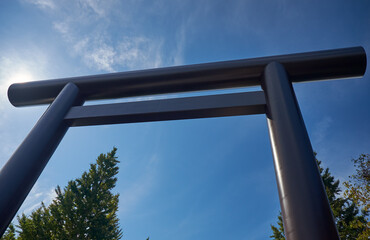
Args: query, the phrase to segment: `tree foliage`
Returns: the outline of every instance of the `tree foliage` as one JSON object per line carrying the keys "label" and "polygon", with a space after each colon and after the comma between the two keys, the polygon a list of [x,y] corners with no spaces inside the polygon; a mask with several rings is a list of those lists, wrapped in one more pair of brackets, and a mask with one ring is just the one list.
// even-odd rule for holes
{"label": "tree foliage", "polygon": [[[367,218],[368,214],[367,209],[360,210],[360,205],[350,197],[339,197],[341,190],[339,186],[340,182],[333,177],[330,172],[328,168],[324,169],[321,166],[321,162],[317,161],[319,169],[326,191],[328,198],[335,220],[339,234],[341,239],[347,240],[352,240],[356,239],[360,240],[365,239],[369,239],[369,228],[368,230],[369,222]],[[271,227],[273,234],[269,237],[276,240],[283,240],[285,239],[283,223],[281,213],[280,213],[278,217],[277,227],[272,225]],[[365,171],[360,170],[361,173]],[[353,181],[352,184],[356,184]],[[358,166],[356,166],[358,171]]]}
{"label": "tree foliage", "polygon": [[15,228],[13,224],[10,224],[7,230],[4,234],[0,239],[3,240],[16,240],[16,235]]}
{"label": "tree foliage", "polygon": [[356,169],[356,173],[349,177],[349,181],[343,182],[346,189],[344,193],[345,196],[351,199],[357,204],[364,207],[364,210],[370,210],[370,154],[362,154],[356,159],[352,159]]}
{"label": "tree foliage", "polygon": [[6,233],[1,239],[16,239],[20,240],[43,239],[97,239],[101,240],[108,239],[119,239],[123,236],[119,225],[117,215],[119,196],[118,194],[113,194],[111,190],[115,187],[117,180],[116,175],[118,171],[116,152],[116,147],[112,151],[106,154],[101,154],[97,159],[95,164],[91,164],[89,171],[83,173],[81,177],[69,182],[67,186],[62,190],[59,186],[55,189],[57,195],[51,204],[47,207],[43,204],[28,216],[24,214],[18,216],[17,237],[15,235],[15,230],[13,225],[10,226]]}
{"label": "tree foliage", "polygon": [[[362,154],[357,158],[351,160],[354,164],[356,169],[356,173],[349,177],[349,181],[343,182],[346,189],[344,192],[344,196],[353,201],[357,205],[363,207],[363,212],[367,213],[370,209],[370,154]],[[370,235],[370,222],[368,221],[366,226],[366,230],[361,234],[359,239],[368,239]]]}

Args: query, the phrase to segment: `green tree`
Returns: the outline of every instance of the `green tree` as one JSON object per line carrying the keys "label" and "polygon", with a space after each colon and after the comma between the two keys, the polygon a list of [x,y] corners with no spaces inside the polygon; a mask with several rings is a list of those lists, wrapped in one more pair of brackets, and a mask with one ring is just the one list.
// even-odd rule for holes
{"label": "green tree", "polygon": [[[344,198],[337,196],[341,191],[339,185],[340,182],[333,177],[327,168],[324,170],[321,166],[321,162],[317,161],[322,179],[324,184],[330,205],[333,213],[340,237],[342,239],[369,239],[367,238],[363,238],[366,234],[367,229],[366,224],[368,224],[367,216],[367,212],[365,211],[360,212],[359,207],[356,203],[349,198]],[[269,237],[276,240],[283,240],[285,239],[283,223],[282,218],[280,213],[278,217],[278,227],[272,225],[271,227],[273,234]]]}
{"label": "green tree", "polygon": [[28,216],[24,215],[18,217],[18,237],[15,238],[15,234],[14,227],[9,228],[7,232],[2,239],[15,239],[21,240],[36,239],[97,239],[102,240],[107,239],[111,240],[122,238],[122,231],[119,225],[117,215],[119,195],[112,193],[112,189],[115,187],[117,180],[116,176],[118,171],[116,152],[116,147],[112,151],[106,154],[101,154],[97,159],[95,164],[91,164],[89,171],[83,173],[81,177],[69,182],[67,186],[62,190],[59,186],[55,189],[57,196],[47,208],[44,204]]}
{"label": "green tree", "polygon": [[270,238],[277,240],[285,240],[285,237],[283,223],[281,212],[278,216],[278,223],[277,221],[278,227],[276,227],[272,225],[271,226],[272,232],[273,230],[273,235],[270,236]]}
{"label": "green tree", "polygon": [[346,189],[344,193],[345,196],[353,200],[355,203],[364,207],[364,210],[370,210],[370,154],[362,154],[356,159],[352,159],[356,169],[356,173],[349,177],[349,181],[343,182]]}
{"label": "green tree", "polygon": [[[362,154],[357,158],[352,160],[356,169],[356,173],[349,177],[349,181],[344,182],[345,189],[344,196],[352,200],[356,204],[363,207],[363,212],[367,213],[370,209],[370,154]],[[366,230],[361,233],[358,239],[369,239],[370,235],[370,223],[368,220],[365,227]],[[362,226],[364,224],[359,221],[358,225]]]}
{"label": "green tree", "polygon": [[7,230],[4,234],[0,239],[1,240],[16,240],[15,228],[13,224],[10,224]]}

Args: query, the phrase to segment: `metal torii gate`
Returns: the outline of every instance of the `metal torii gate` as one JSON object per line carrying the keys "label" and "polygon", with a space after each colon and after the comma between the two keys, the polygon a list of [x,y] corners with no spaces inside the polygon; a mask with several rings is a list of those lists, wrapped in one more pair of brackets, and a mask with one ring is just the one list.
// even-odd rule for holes
{"label": "metal torii gate", "polygon": [[[228,116],[256,114],[266,114],[270,136],[286,239],[291,240],[313,239],[318,240],[339,239],[338,234],[309,139],[291,83],[319,80],[358,77],[363,76],[366,68],[366,53],[362,47],[350,48],[240,60],[172,67],[108,74],[14,84],[9,87],[8,96],[11,103],[15,106],[22,106],[42,104],[51,104],[22,143],[0,171],[0,237],[4,233],[69,127],[78,126],[156,121]],[[262,85],[262,91],[180,98],[88,106],[82,106],[84,101],[203,90],[253,86]]]}

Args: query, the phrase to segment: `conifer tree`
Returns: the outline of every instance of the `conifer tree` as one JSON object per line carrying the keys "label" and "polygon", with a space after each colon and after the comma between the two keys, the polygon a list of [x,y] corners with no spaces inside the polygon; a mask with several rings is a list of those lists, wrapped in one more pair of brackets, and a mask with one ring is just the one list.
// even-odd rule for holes
{"label": "conifer tree", "polygon": [[20,240],[43,239],[68,240],[66,239],[113,240],[122,238],[122,231],[120,228],[117,215],[118,207],[118,194],[113,194],[112,189],[116,186],[118,169],[117,163],[119,163],[115,155],[117,149],[115,148],[110,152],[99,156],[95,164],[91,164],[89,171],[83,173],[81,177],[69,182],[67,186],[62,190],[59,186],[55,189],[57,196],[47,208],[44,204],[27,216],[24,214],[18,218],[18,236],[16,237],[13,225],[11,225],[6,233],[0,240],[11,240],[16,239]]}
{"label": "conifer tree", "polygon": [[16,240],[15,228],[13,224],[10,224],[7,230],[1,238],[0,236],[0,240]]}

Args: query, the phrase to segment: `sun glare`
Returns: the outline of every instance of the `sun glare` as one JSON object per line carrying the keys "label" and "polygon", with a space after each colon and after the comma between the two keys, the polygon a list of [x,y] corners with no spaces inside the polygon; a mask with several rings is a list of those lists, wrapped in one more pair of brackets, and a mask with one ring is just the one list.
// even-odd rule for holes
{"label": "sun glare", "polygon": [[0,82],[0,91],[2,96],[6,96],[8,94],[4,94],[6,93],[9,86],[14,83],[18,83],[27,82],[35,80],[34,76],[33,75],[30,71],[23,69],[20,70],[10,71],[9,70],[8,74],[5,74],[2,76],[3,80],[4,81]]}
{"label": "sun glare", "polygon": [[29,71],[23,70],[22,70],[15,73],[9,77],[8,81],[10,84],[15,83],[24,82],[28,82],[34,80],[34,79],[32,75]]}

